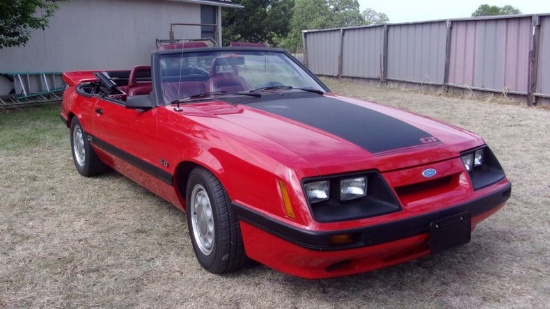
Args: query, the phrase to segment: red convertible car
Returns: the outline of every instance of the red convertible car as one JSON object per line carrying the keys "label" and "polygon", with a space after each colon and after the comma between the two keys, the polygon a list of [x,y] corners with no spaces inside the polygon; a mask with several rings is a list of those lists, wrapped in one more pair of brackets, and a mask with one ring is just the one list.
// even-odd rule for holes
{"label": "red convertible car", "polygon": [[438,121],[390,107],[334,94],[299,62],[283,50],[266,48],[227,47],[156,51],[152,53],[151,66],[138,66],[130,70],[65,72],[63,77],[68,86],[64,94],[61,117],[70,129],[71,149],[77,171],[84,176],[93,176],[114,169],[186,212],[189,233],[198,262],[208,271],[220,274],[240,269],[251,259],[283,272],[306,278],[322,278],[360,273],[400,263],[467,243],[476,225],[503,207],[511,193],[511,185],[493,152],[478,135]]}

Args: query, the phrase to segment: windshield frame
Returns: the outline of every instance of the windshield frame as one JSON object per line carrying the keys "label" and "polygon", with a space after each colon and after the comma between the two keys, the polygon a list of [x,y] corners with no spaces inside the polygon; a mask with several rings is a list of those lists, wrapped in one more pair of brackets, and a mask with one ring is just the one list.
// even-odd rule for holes
{"label": "windshield frame", "polygon": [[279,56],[290,64],[296,67],[304,77],[308,78],[310,82],[317,84],[318,88],[323,90],[325,92],[330,92],[330,89],[314,74],[308,70],[306,66],[286,51],[282,49],[270,48],[232,47],[217,47],[213,48],[198,48],[175,50],[156,51],[151,54],[151,64],[153,80],[153,89],[152,96],[156,106],[165,106],[170,104],[170,102],[166,102],[163,94],[162,75],[161,71],[162,69],[161,60],[165,57],[185,57],[186,53],[188,55],[204,53],[210,55],[218,53],[224,54],[233,53],[237,55],[242,54],[252,54],[256,53],[261,54],[274,54],[274,56]]}

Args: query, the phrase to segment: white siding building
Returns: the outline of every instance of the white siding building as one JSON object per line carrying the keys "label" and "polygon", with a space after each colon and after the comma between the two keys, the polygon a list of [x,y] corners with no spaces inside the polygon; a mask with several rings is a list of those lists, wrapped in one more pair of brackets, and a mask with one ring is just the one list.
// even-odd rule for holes
{"label": "white siding building", "polygon": [[[72,70],[103,69],[123,69],[150,62],[150,53],[157,48],[156,39],[169,39],[171,27],[175,39],[213,38],[216,42],[221,42],[221,8],[242,8],[229,0],[70,0],[59,4],[59,8],[49,22],[49,27],[44,30],[35,30],[26,46],[0,49],[0,78],[0,96],[15,92],[19,94],[21,90],[17,77],[12,82],[15,73],[62,72]],[[43,88],[37,84],[33,87]]]}

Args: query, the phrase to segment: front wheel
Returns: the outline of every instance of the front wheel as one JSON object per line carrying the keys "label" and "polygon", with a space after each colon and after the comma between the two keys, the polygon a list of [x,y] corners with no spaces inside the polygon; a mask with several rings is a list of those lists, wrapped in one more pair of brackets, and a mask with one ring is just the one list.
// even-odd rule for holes
{"label": "front wheel", "polygon": [[228,196],[225,190],[217,178],[210,172],[202,168],[195,168],[189,176],[186,194],[187,212],[187,222],[195,254],[201,266],[211,273],[220,274],[238,270],[247,264],[248,259],[244,250],[240,229]]}
{"label": "front wheel", "polygon": [[73,117],[71,121],[70,138],[71,136],[71,147],[74,163],[77,170],[81,175],[88,177],[98,175],[103,173],[108,169],[105,165],[97,156],[91,147],[82,126],[77,118]]}

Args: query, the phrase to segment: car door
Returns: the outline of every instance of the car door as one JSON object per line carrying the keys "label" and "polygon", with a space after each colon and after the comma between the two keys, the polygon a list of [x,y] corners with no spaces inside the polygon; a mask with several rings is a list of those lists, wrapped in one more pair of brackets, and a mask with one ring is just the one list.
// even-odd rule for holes
{"label": "car door", "polygon": [[[124,174],[130,173],[130,178],[133,175],[141,178],[149,176],[154,176],[154,167],[158,165],[158,154],[156,144],[156,109],[139,110],[126,108],[123,101],[114,99],[102,98],[97,100],[94,110],[94,130],[93,143],[107,153],[109,163]],[[136,168],[146,173],[139,173],[135,168]],[[136,181],[141,182],[137,178]]]}

